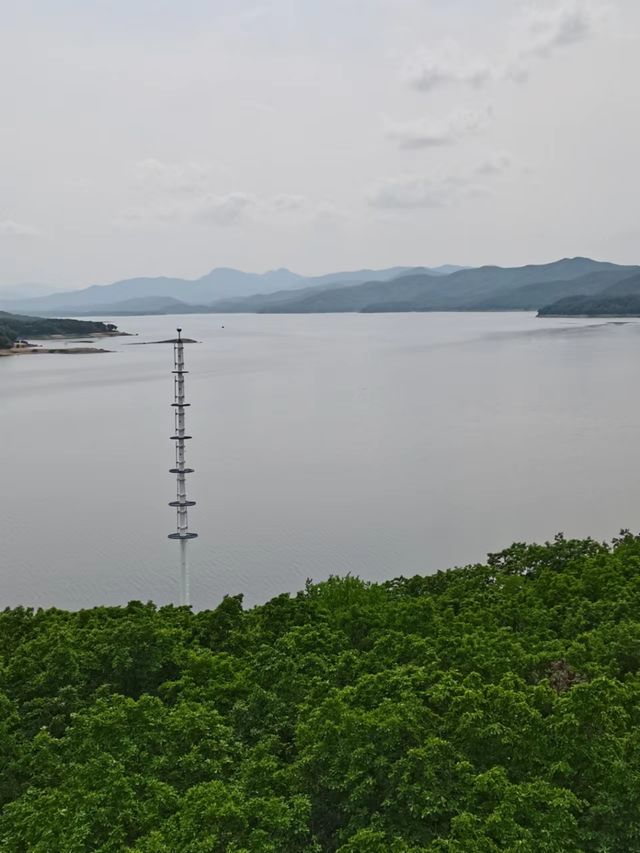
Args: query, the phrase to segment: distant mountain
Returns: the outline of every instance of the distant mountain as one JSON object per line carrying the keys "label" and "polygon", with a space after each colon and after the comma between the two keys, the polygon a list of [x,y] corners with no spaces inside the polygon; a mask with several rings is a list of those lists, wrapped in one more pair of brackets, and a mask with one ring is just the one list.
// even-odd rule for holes
{"label": "distant mountain", "polygon": [[639,267],[621,267],[611,263],[594,261],[586,258],[571,258],[548,264],[509,268],[493,266],[459,270],[443,277],[431,271],[409,272],[387,281],[370,281],[334,288],[323,286],[308,287],[302,290],[253,296],[246,299],[224,300],[213,303],[210,309],[221,312],[292,313],[491,310],[535,310],[557,295],[581,293],[583,287],[592,292],[638,271]]}
{"label": "distant mountain", "polygon": [[48,295],[54,293],[57,289],[51,286],[37,283],[24,283],[15,285],[0,286],[0,300],[5,301],[18,301]]}
{"label": "distant mountain", "polygon": [[[380,270],[358,270],[306,277],[283,268],[260,274],[243,272],[227,268],[218,268],[196,280],[163,277],[129,279],[102,286],[93,286],[82,290],[47,295],[17,302],[0,300],[0,306],[15,313],[74,316],[144,314],[215,313],[315,313],[350,312],[546,310],[566,298],[585,298],[603,294],[609,297],[635,294],[632,285],[624,283],[640,273],[640,266],[624,266],[578,257],[564,259],[547,264],[516,267],[485,266],[478,268],[441,267],[435,268],[396,267]],[[576,302],[559,307],[576,312]]]}
{"label": "distant mountain", "polygon": [[[0,307],[13,311],[21,310],[41,314],[72,314],[89,313],[97,308],[120,303],[133,299],[142,299],[151,297],[176,299],[186,303],[201,306],[222,298],[247,296],[258,293],[267,294],[285,289],[293,291],[310,286],[335,286],[341,284],[375,280],[382,281],[395,277],[416,268],[404,267],[395,267],[381,270],[362,270],[339,272],[321,276],[303,276],[283,268],[261,274],[244,272],[229,268],[217,268],[198,279],[193,280],[167,277],[148,277],[128,279],[105,285],[95,285],[81,290],[56,293],[29,299],[9,299],[0,295]],[[433,273],[437,275],[444,275],[442,268]]]}
{"label": "distant mountain", "polygon": [[[585,258],[570,258],[547,264],[510,268],[490,266],[467,270],[452,274],[443,282],[426,281],[421,293],[409,299],[410,310],[425,311],[442,310],[518,310],[539,308],[548,301],[547,293],[566,288],[565,292],[580,292],[580,286],[576,283],[585,276],[602,275],[613,271],[623,276],[633,273],[637,268],[622,268],[607,262],[600,262]],[[384,310],[386,301],[407,301],[403,292],[398,292],[392,299],[386,298],[376,303],[369,303],[363,310],[373,311]],[[409,288],[409,297],[420,284],[419,277],[409,276],[397,280]]]}
{"label": "distant mountain", "polygon": [[[47,313],[83,313],[96,308],[123,302],[127,300],[154,297],[173,298],[185,302],[200,304],[229,295],[247,295],[263,288],[267,291],[283,287],[296,288],[300,277],[286,270],[276,270],[262,275],[247,273],[225,268],[219,268],[196,280],[166,277],[145,277],[122,280],[108,285],[94,285],[82,290],[58,293],[20,303],[20,307],[36,312]],[[13,304],[9,308],[16,309],[17,305]]]}
{"label": "distant mountain", "polygon": [[536,310],[545,305],[564,297],[575,295],[578,288],[583,295],[593,294],[600,291],[608,285],[614,284],[627,278],[636,270],[640,273],[640,267],[620,267],[610,270],[600,270],[574,279],[532,283],[512,290],[501,291],[479,302],[476,307],[481,310]]}
{"label": "distant mountain", "polygon": [[611,298],[630,295],[633,296],[640,294],[640,269],[638,272],[630,276],[624,278],[615,283],[612,283],[603,290],[600,295],[606,298]]}
{"label": "distant mountain", "polygon": [[539,311],[540,316],[640,316],[640,272],[634,275],[625,277],[594,293],[584,292],[564,297],[548,305],[542,307]]}
{"label": "distant mountain", "polygon": [[90,310],[75,311],[75,316],[123,316],[177,314],[202,313],[209,313],[210,309],[205,306],[192,305],[170,297],[161,297],[152,296],[148,297],[141,297],[103,305],[97,306]]}
{"label": "distant mountain", "polygon": [[465,266],[451,265],[447,264],[432,268],[428,268],[424,270],[432,274],[443,275],[449,275],[455,272],[461,271],[467,269],[471,269],[471,267]]}

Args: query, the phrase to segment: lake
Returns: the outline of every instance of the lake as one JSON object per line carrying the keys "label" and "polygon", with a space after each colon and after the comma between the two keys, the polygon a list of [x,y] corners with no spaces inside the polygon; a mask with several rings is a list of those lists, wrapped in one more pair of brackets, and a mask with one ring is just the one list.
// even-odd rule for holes
{"label": "lake", "polygon": [[248,315],[113,318],[122,330],[139,334],[100,343],[114,353],[89,355],[27,355],[0,359],[3,466],[1,604],[76,608],[141,599],[163,604],[178,599],[179,546],[165,537],[175,529],[175,478],[167,472],[173,464],[172,347],[139,343],[173,337],[177,324],[200,343],[186,346],[189,433],[190,497],[197,501],[189,522],[200,538],[189,544],[191,596],[195,609],[215,606],[225,594],[243,593],[247,605],[302,588],[306,580],[349,573],[376,581],[479,561],[515,541],[549,539],[559,531],[572,536],[614,537],[623,526],[638,531],[640,515],[639,439],[640,323],[576,319],[538,319],[528,312],[286,316]]}

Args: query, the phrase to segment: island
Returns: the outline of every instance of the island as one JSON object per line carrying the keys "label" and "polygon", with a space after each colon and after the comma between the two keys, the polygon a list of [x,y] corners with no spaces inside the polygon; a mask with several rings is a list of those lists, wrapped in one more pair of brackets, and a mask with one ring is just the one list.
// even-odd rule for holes
{"label": "island", "polygon": [[0,354],[42,353],[81,354],[95,352],[109,352],[101,348],[84,346],[80,347],[59,347],[53,348],[43,347],[30,343],[29,339],[36,338],[54,340],[79,337],[86,338],[97,338],[118,336],[127,334],[119,331],[116,325],[99,321],[47,318],[13,314],[0,311]]}

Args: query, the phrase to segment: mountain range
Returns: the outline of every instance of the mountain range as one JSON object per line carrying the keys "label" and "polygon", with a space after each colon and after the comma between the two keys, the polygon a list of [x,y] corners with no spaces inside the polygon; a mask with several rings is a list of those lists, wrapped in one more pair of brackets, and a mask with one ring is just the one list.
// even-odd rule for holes
{"label": "mountain range", "polygon": [[390,281],[360,283],[339,288],[315,288],[284,297],[279,295],[253,297],[249,300],[220,301],[211,307],[220,311],[248,309],[262,313],[311,313],[349,311],[364,312],[415,311],[449,311],[536,310],[564,296],[583,293],[583,278],[590,276],[589,287],[596,287],[595,279],[601,277],[607,285],[640,271],[638,267],[621,268],[609,263],[599,262],[584,258],[574,258],[543,265],[532,265],[516,268],[490,266],[456,271],[443,278],[424,272],[404,274]]}
{"label": "mountain range", "polygon": [[543,316],[570,314],[640,314],[640,266],[623,266],[576,256],[546,264],[517,267],[486,266],[475,268],[448,266],[435,268],[417,267],[395,267],[379,270],[366,269],[311,277],[303,276],[284,268],[261,274],[248,273],[228,268],[217,268],[196,280],[163,277],[128,279],[111,284],[11,301],[4,300],[0,292],[0,308],[45,316],[59,315],[86,316],[199,313],[300,313],[450,311],[493,311],[520,310],[537,311]]}
{"label": "mountain range", "polygon": [[[0,307],[9,311],[26,311],[50,315],[56,313],[76,314],[93,313],[98,309],[119,313],[134,307],[134,313],[174,313],[177,300],[187,305],[202,307],[222,298],[250,296],[257,293],[267,294],[282,290],[293,291],[313,286],[321,287],[391,279],[419,268],[395,267],[379,270],[366,269],[332,273],[320,276],[304,276],[283,268],[260,274],[220,267],[197,279],[188,279],[165,277],[142,277],[123,280],[106,285],[93,285],[84,289],[54,293],[19,299],[15,298],[16,289],[12,287],[9,298],[0,291]],[[428,270],[431,275],[440,276],[461,268],[445,266]],[[130,305],[130,300],[149,300],[149,304],[139,301]]]}

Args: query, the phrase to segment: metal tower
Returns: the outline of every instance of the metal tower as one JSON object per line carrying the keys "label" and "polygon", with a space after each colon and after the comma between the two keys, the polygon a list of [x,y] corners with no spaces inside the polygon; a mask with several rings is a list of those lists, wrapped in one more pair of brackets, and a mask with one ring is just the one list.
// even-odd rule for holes
{"label": "metal tower", "polygon": [[176,500],[168,504],[177,509],[177,531],[167,538],[180,541],[181,566],[180,593],[180,605],[189,605],[189,587],[187,557],[187,541],[196,538],[198,534],[188,531],[188,507],[194,506],[196,502],[187,500],[186,483],[186,475],[192,473],[194,469],[185,467],[185,442],[192,437],[185,434],[185,409],[191,405],[185,402],[185,374],[189,372],[184,369],[184,343],[181,337],[182,328],[177,328],[178,337],[174,340],[174,390],[175,400],[173,404],[175,421],[175,433],[171,438],[176,442],[175,451],[176,467],[169,470],[176,475],[177,485]]}

